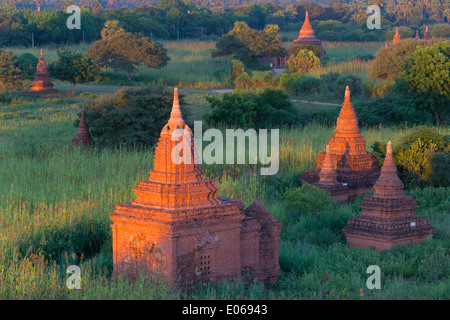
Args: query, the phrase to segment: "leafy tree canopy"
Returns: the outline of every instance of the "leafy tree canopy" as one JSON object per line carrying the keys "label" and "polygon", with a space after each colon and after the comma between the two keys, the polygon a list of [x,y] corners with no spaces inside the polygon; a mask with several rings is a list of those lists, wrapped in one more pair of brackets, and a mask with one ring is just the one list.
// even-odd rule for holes
{"label": "leafy tree canopy", "polygon": [[94,59],[99,67],[109,67],[118,70],[122,70],[128,72],[128,79],[131,79],[131,74],[137,65],[143,64],[149,67],[158,68],[167,65],[170,58],[168,56],[166,50],[162,45],[153,43],[149,41],[148,37],[142,37],[128,33],[120,33],[115,36],[107,40],[101,40],[97,41],[89,48],[88,53],[93,56]]}

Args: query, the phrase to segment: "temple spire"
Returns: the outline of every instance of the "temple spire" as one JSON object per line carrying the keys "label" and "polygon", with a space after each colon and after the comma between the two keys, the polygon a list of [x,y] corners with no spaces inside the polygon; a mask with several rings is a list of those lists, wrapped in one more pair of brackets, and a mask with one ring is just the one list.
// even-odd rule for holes
{"label": "temple spire", "polygon": [[174,90],[174,97],[172,109],[170,116],[169,122],[169,126],[176,125],[181,128],[183,128],[185,124],[181,111],[180,106],[178,93],[178,89],[176,87]]}
{"label": "temple spire", "polygon": [[397,26],[396,30],[396,34],[394,36],[393,43],[394,45],[400,41],[401,39],[398,28]]}
{"label": "temple spire", "polygon": [[331,157],[330,150],[330,145],[327,145],[325,157],[322,166],[322,168],[319,174],[319,184],[326,185],[331,185],[336,184],[338,183],[337,178],[337,174]]}
{"label": "temple spire", "polygon": [[88,147],[92,144],[92,140],[91,136],[89,132],[89,128],[86,121],[85,116],[84,109],[82,109],[81,114],[80,122],[79,123],[76,136],[72,141],[72,145],[76,146],[77,145],[81,142],[84,146]]}
{"label": "temple spire", "polygon": [[381,198],[391,198],[396,197],[403,194],[402,191],[404,186],[397,174],[397,170],[394,159],[392,149],[392,145],[390,140],[387,145],[387,150],[385,159],[381,170],[381,174],[374,186],[375,192],[374,197]]}
{"label": "temple spire", "polygon": [[426,40],[430,40],[432,38],[428,28],[428,26],[426,26],[426,28],[423,39]]}

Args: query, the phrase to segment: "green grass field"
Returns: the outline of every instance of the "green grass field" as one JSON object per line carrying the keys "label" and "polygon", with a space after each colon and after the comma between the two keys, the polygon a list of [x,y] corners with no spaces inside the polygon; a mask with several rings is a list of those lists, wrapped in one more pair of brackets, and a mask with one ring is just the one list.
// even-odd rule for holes
{"label": "green grass field", "polygon": [[[76,132],[74,124],[80,110],[80,105],[101,94],[110,95],[121,87],[124,74],[113,78],[109,83],[78,86],[77,95],[42,99],[15,95],[12,103],[0,106],[0,299],[358,299],[450,299],[450,188],[429,188],[405,190],[419,203],[418,215],[430,219],[437,232],[423,244],[383,252],[347,247],[342,230],[348,219],[360,215],[361,197],[347,204],[335,202],[324,192],[314,189],[299,189],[297,180],[303,171],[313,169],[317,153],[323,151],[334,130],[333,125],[325,126],[313,122],[301,127],[280,129],[280,169],[277,175],[270,177],[260,176],[253,165],[201,165],[206,177],[213,179],[220,189],[219,196],[241,199],[246,206],[258,198],[283,226],[280,243],[280,263],[282,274],[276,286],[269,288],[255,282],[245,285],[240,282],[205,283],[184,294],[167,284],[155,282],[145,277],[135,281],[111,278],[112,266],[111,221],[108,216],[118,204],[135,200],[134,186],[146,178],[153,165],[153,150],[74,149],[70,143]],[[209,110],[205,95],[218,94],[207,90],[194,89],[220,87],[214,77],[214,71],[228,66],[229,59],[212,59],[209,55],[214,45],[208,42],[166,42],[172,60],[167,67],[157,70],[140,68],[131,84],[124,80],[125,85],[143,85],[153,82],[185,86],[180,91],[189,105],[193,120],[200,120]],[[375,141],[392,141],[394,145],[414,127],[379,127],[361,128],[368,151]],[[82,268],[81,290],[69,290],[66,286],[66,268],[72,263]],[[368,290],[366,268],[376,264],[381,268],[382,290]],[[303,207],[289,210],[283,193],[291,189],[306,193]],[[306,117],[319,110],[338,110],[339,107],[296,102],[294,107]],[[337,63],[351,60],[351,44],[327,48]],[[58,90],[70,92],[70,84],[56,82]],[[49,49],[46,58],[49,63],[56,57],[55,49]],[[364,44],[368,54],[377,48],[374,44]],[[450,134],[450,128],[443,126],[438,129],[440,133]],[[24,49],[13,49],[18,54]]]}

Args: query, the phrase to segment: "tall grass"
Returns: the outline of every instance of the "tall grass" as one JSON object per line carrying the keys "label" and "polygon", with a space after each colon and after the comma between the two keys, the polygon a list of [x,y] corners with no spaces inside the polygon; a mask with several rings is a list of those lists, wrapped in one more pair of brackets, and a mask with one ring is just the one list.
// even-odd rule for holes
{"label": "tall grass", "polygon": [[[214,88],[223,88],[227,86],[221,79],[214,75],[215,71],[225,68],[229,70],[231,58],[212,58],[211,54],[215,47],[215,42],[211,41],[186,41],[165,41],[161,42],[167,50],[170,60],[167,66],[160,68],[150,68],[146,66],[138,66],[136,70],[132,75],[133,82],[128,81],[126,72],[107,70],[108,71],[104,74],[112,79],[106,84],[127,85],[158,83],[172,86],[201,88],[205,89]],[[43,48],[45,61],[49,64],[57,60],[57,50],[62,49],[66,49],[78,52],[86,52],[89,48],[90,44],[72,46],[50,47]],[[28,52],[38,57],[41,48],[7,48],[18,55]]]}

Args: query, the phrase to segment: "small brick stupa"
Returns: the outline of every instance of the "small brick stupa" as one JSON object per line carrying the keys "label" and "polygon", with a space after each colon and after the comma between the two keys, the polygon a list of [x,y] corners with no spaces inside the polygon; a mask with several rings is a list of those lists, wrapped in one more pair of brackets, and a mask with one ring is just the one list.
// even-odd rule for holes
{"label": "small brick stupa", "polygon": [[422,219],[415,212],[418,206],[413,197],[404,195],[402,189],[405,187],[397,175],[397,171],[392,153],[392,146],[390,141],[387,147],[387,154],[381,171],[381,175],[374,186],[375,192],[372,196],[367,196],[360,205],[363,210],[361,215],[355,219],[349,219],[347,225],[342,229],[346,236],[348,245],[354,247],[362,247],[366,248],[375,247],[381,251],[410,243],[418,243],[428,238],[435,230],[431,225],[429,219]]}
{"label": "small brick stupa", "polygon": [[418,29],[416,32],[415,40],[420,40],[420,37]]}
{"label": "small brick stupa", "polygon": [[323,60],[325,52],[322,46],[322,44],[321,40],[317,39],[315,36],[315,34],[309,19],[309,14],[310,13],[306,12],[305,21],[300,31],[298,39],[294,40],[293,42],[293,46],[302,44],[307,45],[313,45],[319,48],[321,53],[319,58]]}
{"label": "small brick stupa", "polygon": [[426,26],[426,28],[423,39],[426,41],[431,40],[432,38],[431,34],[430,34],[428,26]]}
{"label": "small brick stupa", "polygon": [[76,146],[80,143],[87,147],[91,146],[92,142],[92,139],[89,132],[89,128],[86,122],[85,117],[84,110],[83,108],[81,115],[80,121],[78,127],[76,137],[71,141],[72,145]]}
{"label": "small brick stupa", "polygon": [[[114,275],[122,274],[133,277],[145,274],[183,286],[189,286],[200,281],[256,278],[262,282],[275,284],[280,274],[278,242],[282,227],[257,200],[246,209],[240,200],[217,197],[218,188],[213,181],[205,180],[199,164],[195,164],[196,153],[191,130],[184,122],[180,109],[177,89],[175,89],[173,108],[168,122],[162,130],[155,152],[153,169],[148,180],[141,181],[135,189],[137,198],[130,203],[119,204],[111,215],[113,238],[113,261]],[[172,149],[180,143],[187,143],[187,150],[191,150],[190,155],[184,154],[188,161],[178,164],[172,161]],[[172,141],[172,133],[177,129],[185,129],[192,142]]]}
{"label": "small brick stupa", "polygon": [[394,36],[393,41],[393,45],[394,45],[402,40],[401,39],[398,29],[398,26],[396,29],[396,34]]}
{"label": "small brick stupa", "polygon": [[341,201],[347,201],[350,194],[348,186],[342,183],[339,183],[337,179],[338,175],[336,171],[331,157],[330,150],[331,149],[329,145],[327,145],[325,156],[322,165],[321,169],[319,173],[319,181],[315,185],[329,192],[334,199]]}
{"label": "small brick stupa", "polygon": [[[361,195],[366,192],[371,191],[373,186],[380,174],[380,170],[376,165],[377,162],[374,156],[366,151],[365,146],[365,141],[360,132],[358,125],[358,121],[351,102],[350,95],[350,90],[347,86],[345,93],[345,101],[338,117],[335,131],[329,142],[329,155],[337,174],[337,181],[345,187],[348,187],[348,196],[352,197]],[[307,182],[311,184],[318,184],[320,180],[320,174],[323,168],[326,153],[319,153],[316,160],[317,166],[315,170],[311,171],[304,171],[299,180],[301,182]],[[339,198],[343,197],[342,193]]]}
{"label": "small brick stupa", "polygon": [[50,81],[50,75],[47,68],[43,55],[43,51],[41,49],[39,61],[37,65],[37,70],[33,77],[35,79],[30,90],[27,92],[34,93],[53,93],[58,92],[53,88],[53,84]]}

